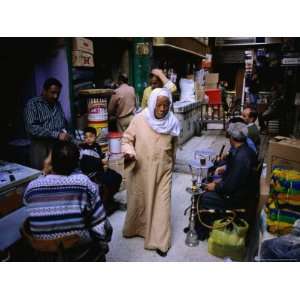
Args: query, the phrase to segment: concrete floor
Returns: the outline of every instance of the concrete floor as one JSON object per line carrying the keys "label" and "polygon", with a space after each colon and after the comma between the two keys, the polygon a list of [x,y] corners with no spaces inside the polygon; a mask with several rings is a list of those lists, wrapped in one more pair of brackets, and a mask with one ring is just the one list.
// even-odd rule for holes
{"label": "concrete floor", "polygon": [[213,149],[218,155],[224,143],[225,145],[224,153],[229,150],[230,144],[229,146],[229,141],[225,136],[224,132],[220,130],[210,130],[203,132],[202,137],[196,137],[196,136],[192,138],[186,143],[182,146],[178,148],[176,155],[176,159],[175,170],[176,172],[185,173],[189,173],[187,162],[194,158],[194,151],[209,148]]}
{"label": "concrete floor", "polygon": [[[204,242],[200,242],[199,246],[191,248],[185,245],[185,234],[182,229],[188,225],[188,215],[184,216],[184,209],[190,205],[190,196],[184,189],[191,184],[191,176],[187,174],[173,173],[172,198],[172,213],[171,217],[172,223],[172,246],[168,253],[167,257],[161,257],[154,251],[144,250],[144,240],[141,238],[136,238],[126,239],[122,237],[122,230],[125,218],[126,212],[115,212],[110,218],[110,220],[114,229],[112,240],[110,244],[110,250],[107,256],[107,261],[122,262],[150,262],[155,261],[162,262],[166,261],[179,262],[195,262],[222,261],[222,260],[209,254],[207,251],[207,241]],[[126,201],[126,191],[117,194],[115,198],[119,201]]]}
{"label": "concrete floor", "polygon": [[[183,230],[188,224],[188,215],[184,216],[184,211],[190,204],[190,195],[184,190],[191,185],[191,175],[185,173],[188,160],[192,159],[194,151],[203,148],[211,147],[218,152],[225,140],[224,135],[220,135],[217,131],[208,131],[201,137],[194,137],[180,148],[177,152],[176,170],[181,171],[173,173],[172,198],[172,213],[171,217],[172,223],[172,246],[166,258],[161,257],[154,251],[144,250],[144,240],[140,238],[125,239],[121,236],[126,212],[115,212],[110,218],[114,230],[109,252],[107,256],[107,261],[122,262],[149,262],[156,261],[160,262],[167,261],[179,262],[184,261],[223,261],[207,253],[207,242],[202,242],[196,247],[192,248],[185,246],[185,234]],[[23,209],[1,220],[3,224],[0,227],[6,229],[2,232],[10,232],[5,236],[1,236],[0,241],[1,250],[5,248],[20,237],[19,228],[26,216]],[[122,202],[126,202],[126,191],[122,191],[116,195],[116,199]]]}
{"label": "concrete floor", "polygon": [[[155,261],[162,262],[166,261],[179,262],[197,262],[224,261],[207,253],[207,241],[200,242],[198,246],[193,248],[185,246],[185,239],[186,235],[182,229],[188,225],[188,215],[184,216],[184,211],[190,204],[190,195],[184,190],[191,185],[191,175],[182,173],[187,171],[186,167],[187,161],[193,158],[194,151],[202,148],[206,148],[210,147],[219,152],[222,145],[226,140],[224,136],[220,132],[212,131],[208,131],[201,137],[194,137],[185,144],[177,151],[176,168],[177,172],[173,173],[172,198],[172,209],[171,213],[172,227],[172,246],[168,253],[167,257],[161,257],[154,251],[144,250],[144,240],[141,238],[136,238],[126,239],[122,237],[122,230],[125,218],[126,212],[116,212],[110,218],[114,230],[112,240],[110,244],[110,251],[107,256],[107,261],[122,262],[150,262]],[[126,202],[126,190],[117,194],[115,198],[119,201]]]}

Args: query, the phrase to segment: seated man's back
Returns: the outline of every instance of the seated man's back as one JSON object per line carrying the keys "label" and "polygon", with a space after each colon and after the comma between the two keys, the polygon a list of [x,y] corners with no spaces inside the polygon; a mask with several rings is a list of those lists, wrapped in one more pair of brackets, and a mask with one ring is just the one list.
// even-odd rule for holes
{"label": "seated man's back", "polygon": [[54,144],[49,156],[48,162],[51,166],[52,174],[40,177],[29,184],[24,195],[24,203],[27,207],[29,214],[28,222],[31,234],[34,238],[41,239],[52,240],[72,235],[78,235],[83,243],[94,241],[109,241],[112,233],[112,229],[106,215],[102,202],[99,196],[98,187],[93,183],[89,179],[86,175],[75,173],[76,168],[79,166],[79,150],[77,146],[71,142],[59,141]]}
{"label": "seated man's back", "polygon": [[89,242],[94,238],[106,241],[110,239],[111,232],[111,228],[106,216],[96,185],[90,181],[88,177],[82,174],[72,174],[67,176],[51,174],[37,179],[30,183],[24,195],[24,202],[27,207],[29,214],[29,224],[32,235],[37,238],[42,239],[54,239],[76,234],[80,236],[82,242]]}

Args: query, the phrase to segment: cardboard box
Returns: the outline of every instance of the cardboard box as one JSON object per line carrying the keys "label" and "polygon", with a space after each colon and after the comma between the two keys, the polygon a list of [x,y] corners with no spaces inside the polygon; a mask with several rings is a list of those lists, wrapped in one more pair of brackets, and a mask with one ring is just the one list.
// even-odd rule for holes
{"label": "cardboard box", "polygon": [[269,185],[270,181],[271,173],[273,166],[282,166],[286,167],[300,171],[300,139],[294,139],[286,137],[278,136],[269,142],[268,156],[267,173],[267,182]]}
{"label": "cardboard box", "polygon": [[217,85],[219,81],[219,73],[208,73],[205,77],[205,88],[209,89],[213,89],[217,88]]}
{"label": "cardboard box", "polygon": [[217,83],[210,83],[205,85],[205,90],[216,89],[217,89]]}
{"label": "cardboard box", "polygon": [[94,67],[94,62],[93,55],[85,52],[79,51],[72,51],[72,63],[74,67]]}
{"label": "cardboard box", "polygon": [[73,51],[82,51],[87,53],[94,54],[93,41],[85,38],[80,37],[78,38],[73,38]]}
{"label": "cardboard box", "polygon": [[258,207],[259,214],[264,207],[268,200],[270,191],[270,185],[267,181],[266,175],[267,171],[265,167],[264,167],[261,174],[260,181],[260,197]]}

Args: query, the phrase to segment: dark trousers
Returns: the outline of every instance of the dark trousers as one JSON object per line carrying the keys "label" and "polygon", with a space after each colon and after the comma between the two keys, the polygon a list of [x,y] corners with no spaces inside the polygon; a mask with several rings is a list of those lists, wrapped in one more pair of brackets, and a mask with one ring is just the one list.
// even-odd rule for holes
{"label": "dark trousers", "polygon": [[106,171],[100,172],[95,176],[94,181],[99,184],[100,188],[101,197],[103,202],[104,207],[108,215],[110,215],[117,208],[117,204],[114,200],[114,195],[119,191],[122,180],[122,176],[120,174],[113,170],[108,168]]}
{"label": "dark trousers", "polygon": [[30,152],[30,167],[38,170],[42,170],[43,169],[44,161],[48,155],[52,147],[54,141],[46,139],[44,141],[43,139],[37,140],[33,139],[32,141],[31,139]]}
{"label": "dark trousers", "polygon": [[218,193],[214,192],[205,192],[202,197],[201,202],[201,207],[205,209],[217,209],[222,210],[226,208],[225,198],[224,200]]}

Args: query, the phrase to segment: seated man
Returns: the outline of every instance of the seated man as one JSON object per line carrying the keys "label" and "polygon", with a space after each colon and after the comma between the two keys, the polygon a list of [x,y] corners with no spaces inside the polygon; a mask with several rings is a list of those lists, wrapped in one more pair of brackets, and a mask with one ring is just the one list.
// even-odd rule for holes
{"label": "seated man", "polygon": [[67,238],[75,235],[79,237],[79,244],[94,248],[99,246],[99,251],[103,250],[103,244],[107,252],[107,243],[111,240],[112,228],[107,217],[101,200],[98,193],[97,185],[92,182],[86,175],[73,172],[78,167],[79,159],[79,151],[76,145],[65,141],[59,141],[54,144],[51,154],[51,163],[52,173],[39,178],[29,183],[24,195],[24,203],[26,206],[29,214],[28,223],[31,236],[36,239],[41,240],[55,240],[61,238]]}
{"label": "seated man", "polygon": [[[228,153],[225,154],[220,157],[217,157],[214,166],[212,170],[216,170],[216,174],[214,175],[218,175],[219,172],[224,172],[226,168],[225,166],[227,163],[227,159],[231,152],[232,151],[234,151],[234,147],[232,146],[231,146]],[[247,134],[246,143],[251,150],[253,150],[256,155],[258,155],[258,149],[250,136],[249,131],[249,126],[247,132]],[[227,128],[231,125],[229,124],[241,123],[247,125],[247,124],[244,119],[245,118],[239,117],[234,117],[229,120]],[[231,138],[230,137],[227,130],[226,135],[226,137],[229,138]]]}
{"label": "seated man", "polygon": [[[242,123],[231,123],[227,131],[230,139],[231,149],[226,161],[226,168],[223,169],[222,179],[218,182],[211,182],[206,185],[206,191],[203,195],[201,201],[201,207],[207,209],[221,209],[219,210],[238,208],[247,208],[252,194],[255,187],[255,170],[257,165],[257,161],[255,152],[249,148],[246,142],[248,133],[247,126]],[[204,239],[208,236],[208,231],[198,224],[197,229],[199,239]]]}
{"label": "seated man", "polygon": [[255,123],[257,119],[258,115],[257,111],[255,109],[248,107],[246,108],[245,108],[242,114],[242,117],[247,125],[248,129],[248,136],[254,143],[257,150],[258,153],[259,151],[260,141],[260,137],[259,130],[256,125]]}

